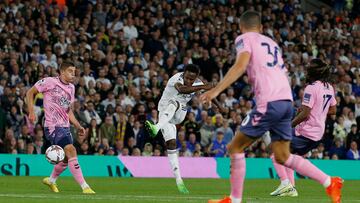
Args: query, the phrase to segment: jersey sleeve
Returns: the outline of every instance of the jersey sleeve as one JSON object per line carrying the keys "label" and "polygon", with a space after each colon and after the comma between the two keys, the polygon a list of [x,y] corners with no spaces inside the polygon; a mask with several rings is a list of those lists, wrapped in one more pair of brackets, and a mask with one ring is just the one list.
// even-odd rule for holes
{"label": "jersey sleeve", "polygon": [[44,78],[36,82],[35,85],[34,85],[37,90],[41,93],[45,92],[52,88],[53,84],[53,82],[52,78],[48,77],[46,78]]}
{"label": "jersey sleeve", "polygon": [[192,86],[197,86],[204,85],[204,84],[200,79],[196,79],[196,80],[193,84]]}
{"label": "jersey sleeve", "polygon": [[168,86],[174,87],[175,85],[175,84],[179,83],[183,84],[183,82],[182,78],[178,75],[175,75],[169,79],[167,83],[167,87]]}
{"label": "jersey sleeve", "polygon": [[311,108],[315,105],[314,104],[316,94],[316,90],[313,85],[309,85],[305,88],[302,102],[302,106],[303,105],[307,106]]}
{"label": "jersey sleeve", "polygon": [[244,35],[240,35],[240,36],[236,38],[235,42],[235,46],[237,53],[238,56],[241,53],[245,52],[249,52],[251,54],[252,52],[250,44],[250,40],[248,36]]}

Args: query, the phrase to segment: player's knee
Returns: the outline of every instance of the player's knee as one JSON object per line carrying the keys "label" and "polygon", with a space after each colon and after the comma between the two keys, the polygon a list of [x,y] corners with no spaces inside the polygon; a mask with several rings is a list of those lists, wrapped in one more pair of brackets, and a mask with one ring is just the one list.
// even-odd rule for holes
{"label": "player's knee", "polygon": [[76,148],[71,144],[67,145],[64,147],[64,149],[65,153],[67,157],[72,157],[76,156]]}
{"label": "player's knee", "polygon": [[166,142],[167,149],[171,150],[175,150],[177,145],[176,146],[176,141],[177,140],[173,139]]}
{"label": "player's knee", "polygon": [[284,165],[288,158],[288,154],[286,153],[278,153],[274,155],[275,161],[278,163]]}
{"label": "player's knee", "polygon": [[231,142],[227,145],[227,149],[229,153],[229,154],[242,153],[244,152],[244,149],[241,147],[237,145],[235,144],[237,143]]}

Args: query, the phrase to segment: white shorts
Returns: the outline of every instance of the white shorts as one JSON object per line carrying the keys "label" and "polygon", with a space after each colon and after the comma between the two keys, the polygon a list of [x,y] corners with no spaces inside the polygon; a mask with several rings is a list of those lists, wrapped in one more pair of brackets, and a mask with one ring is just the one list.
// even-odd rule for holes
{"label": "white shorts", "polygon": [[159,115],[159,119],[163,114],[167,113],[166,110],[167,105],[173,105],[177,106],[177,108],[176,112],[175,112],[173,117],[169,122],[169,123],[177,125],[184,121],[185,118],[187,113],[186,105],[182,105],[182,104],[176,101],[169,101],[169,104],[165,105],[160,105],[160,103],[158,107]]}

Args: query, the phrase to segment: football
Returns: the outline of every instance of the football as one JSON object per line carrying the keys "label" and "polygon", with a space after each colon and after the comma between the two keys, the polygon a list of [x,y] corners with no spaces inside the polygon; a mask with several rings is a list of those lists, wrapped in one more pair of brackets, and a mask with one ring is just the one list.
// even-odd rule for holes
{"label": "football", "polygon": [[54,164],[56,164],[64,160],[65,156],[65,152],[64,151],[60,146],[56,145],[52,145],[46,150],[45,155],[45,156],[49,163]]}

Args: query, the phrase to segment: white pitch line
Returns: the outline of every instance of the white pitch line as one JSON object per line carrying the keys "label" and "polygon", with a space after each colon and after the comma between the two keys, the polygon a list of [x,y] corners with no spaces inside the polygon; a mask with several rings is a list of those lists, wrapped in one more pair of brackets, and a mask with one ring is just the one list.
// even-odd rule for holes
{"label": "white pitch line", "polygon": [[[190,196],[186,197],[174,196],[162,196],[140,195],[82,195],[56,195],[50,194],[52,195],[46,194],[1,194],[0,192],[0,197],[21,198],[35,198],[44,199],[42,198],[51,199],[67,199],[80,200],[78,199],[87,200],[132,200],[143,201],[170,202],[174,201],[183,200],[187,202],[199,202],[199,200],[208,201],[206,200],[215,198],[212,196]],[[264,198],[260,197],[256,198],[248,198],[243,198],[250,203],[268,203],[277,202],[281,200],[280,198]],[[306,200],[302,199],[302,201],[311,202],[326,202],[330,201],[326,198],[311,198]],[[360,202],[360,200],[351,200],[347,199],[346,202]]]}
{"label": "white pitch line", "polygon": [[[53,195],[41,195],[21,194],[0,194],[0,197],[21,198],[25,199],[29,198],[46,199],[68,199],[77,200],[81,199],[82,200],[118,200],[141,201],[150,202],[148,201],[155,202],[167,202],[178,201],[175,199],[165,199],[158,196],[155,196],[143,198],[138,196],[127,196],[129,197],[118,196],[108,197],[110,196],[105,197],[93,195],[82,196],[74,195],[55,196]],[[182,199],[188,202],[197,202],[200,200],[188,199],[184,198]]]}

